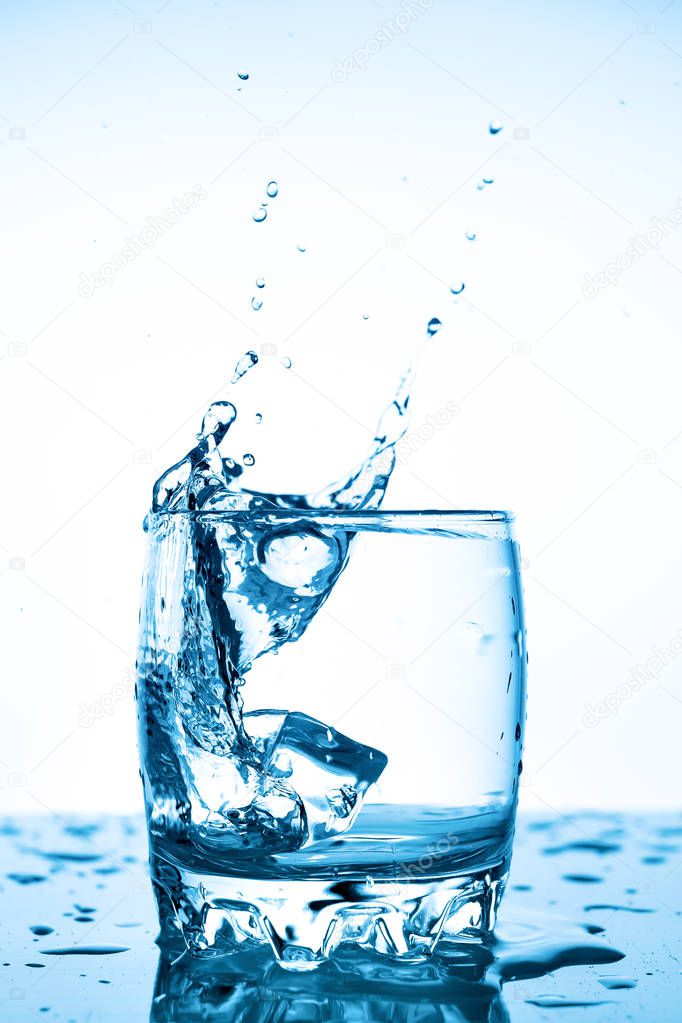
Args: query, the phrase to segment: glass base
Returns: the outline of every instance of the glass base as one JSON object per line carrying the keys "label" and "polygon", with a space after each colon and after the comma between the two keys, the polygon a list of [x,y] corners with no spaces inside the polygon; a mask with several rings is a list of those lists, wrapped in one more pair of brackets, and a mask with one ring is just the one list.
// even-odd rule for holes
{"label": "glass base", "polygon": [[222,955],[269,945],[278,963],[287,970],[311,971],[348,945],[404,962],[421,962],[433,953],[440,938],[482,938],[492,931],[507,875],[507,864],[454,876],[396,882],[368,877],[364,880],[287,880],[236,878],[213,874],[199,874],[152,856],[152,876],[161,924],[160,944],[187,950],[198,956]]}

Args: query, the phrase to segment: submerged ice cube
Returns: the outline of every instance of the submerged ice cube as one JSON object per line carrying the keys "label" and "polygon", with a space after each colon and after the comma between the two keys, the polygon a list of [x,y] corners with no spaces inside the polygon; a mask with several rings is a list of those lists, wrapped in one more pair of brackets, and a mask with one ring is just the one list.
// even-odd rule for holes
{"label": "submerged ice cube", "polygon": [[244,727],[260,753],[262,770],[272,777],[288,783],[300,799],[304,809],[307,827],[305,846],[341,834],[349,829],[359,813],[368,788],[377,781],[387,764],[387,757],[380,751],[356,741],[304,713],[275,710],[261,710],[244,715]]}
{"label": "submerged ice cube", "polygon": [[299,849],[307,838],[306,816],[302,801],[286,779],[272,772],[266,773],[237,755],[216,755],[202,751],[198,756],[190,755],[185,761],[191,775],[189,789],[192,822],[198,843],[210,852],[227,853],[256,850],[268,853],[279,853]]}

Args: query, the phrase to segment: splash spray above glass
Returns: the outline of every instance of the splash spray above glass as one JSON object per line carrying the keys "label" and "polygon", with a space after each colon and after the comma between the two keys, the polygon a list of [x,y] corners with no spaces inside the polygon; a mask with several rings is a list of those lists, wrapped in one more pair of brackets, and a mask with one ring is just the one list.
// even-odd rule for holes
{"label": "splash spray above glass", "polygon": [[[150,539],[141,618],[138,693],[141,750],[154,886],[165,940],[181,938],[193,952],[224,952],[268,943],[279,963],[290,969],[311,969],[347,944],[400,958],[419,959],[431,953],[442,932],[482,934],[491,928],[508,869],[520,764],[525,675],[523,622],[517,560],[507,515],[500,512],[380,512],[396,462],[396,446],[405,433],[417,364],[442,324],[430,318],[416,358],[381,417],[368,456],[341,479],[312,494],[273,493],[248,488],[248,471],[255,459],[229,450],[237,406],[226,399],[209,406],[194,448],[157,480],[146,526]],[[440,735],[454,709],[464,725],[456,765],[450,762],[451,736]],[[240,357],[231,378],[233,387],[259,366],[255,351]],[[371,714],[366,712],[379,685],[389,687]],[[378,661],[381,679],[370,683]],[[467,734],[481,739],[473,748]]]}

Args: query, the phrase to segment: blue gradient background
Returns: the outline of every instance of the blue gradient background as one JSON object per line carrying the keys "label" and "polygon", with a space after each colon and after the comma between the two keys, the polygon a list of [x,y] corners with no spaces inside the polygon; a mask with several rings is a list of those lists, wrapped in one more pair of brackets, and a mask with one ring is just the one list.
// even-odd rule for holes
{"label": "blue gradient background", "polygon": [[[238,400],[245,411],[235,448],[257,454],[254,482],[290,489],[324,483],[363,454],[378,416],[431,315],[444,323],[415,395],[414,428],[454,399],[462,412],[395,472],[392,506],[509,507],[517,511],[525,565],[531,671],[524,801],[533,807],[677,805],[682,666],[675,658],[595,727],[585,726],[586,708],[603,700],[682,628],[678,518],[682,512],[679,299],[682,233],[676,230],[593,299],[582,294],[585,274],[595,275],[627,249],[629,239],[681,204],[682,4],[574,3],[434,3],[344,82],[333,81],[332,68],[363,49],[400,5],[169,2],[162,8],[112,3],[0,4],[0,291],[0,383],[6,492],[0,524],[5,678],[0,730],[3,810],[139,808],[131,686],[142,541],[140,525],[154,478],[186,449],[209,398],[224,395],[234,361],[246,348],[271,342],[295,361],[292,373],[266,357]],[[77,289],[143,227],[198,184],[208,197],[91,298],[80,298]],[[272,177],[282,189],[262,226],[250,219]],[[256,276],[268,278],[261,312],[249,309]],[[267,414],[259,434],[247,427],[255,408]],[[468,286],[457,302],[448,287],[461,278]],[[491,118],[505,125],[495,137],[486,130]],[[477,192],[482,173],[496,180]]]}

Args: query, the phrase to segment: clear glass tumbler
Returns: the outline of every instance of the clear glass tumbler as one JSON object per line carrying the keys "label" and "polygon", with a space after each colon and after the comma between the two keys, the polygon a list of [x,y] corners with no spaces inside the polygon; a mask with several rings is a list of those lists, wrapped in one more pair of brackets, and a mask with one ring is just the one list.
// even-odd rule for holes
{"label": "clear glass tumbler", "polygon": [[518,553],[506,512],[432,511],[299,512],[258,511],[161,512],[147,518],[149,546],[143,593],[137,687],[141,757],[153,880],[164,942],[181,941],[199,955],[269,947],[284,968],[311,969],[348,944],[414,962],[432,953],[441,935],[478,937],[491,930],[509,869],[521,760],[525,706],[525,639]]}

